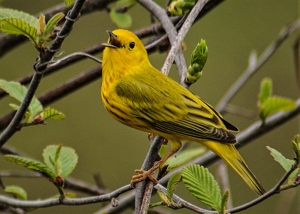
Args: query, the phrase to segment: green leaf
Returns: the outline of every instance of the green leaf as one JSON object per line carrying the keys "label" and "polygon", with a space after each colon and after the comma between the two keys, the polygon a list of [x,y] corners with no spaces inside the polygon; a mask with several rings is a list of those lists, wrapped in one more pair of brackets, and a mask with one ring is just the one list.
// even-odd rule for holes
{"label": "green leaf", "polygon": [[225,213],[227,203],[229,196],[229,192],[230,191],[226,190],[222,198],[222,205],[221,203],[222,210],[221,214],[225,214],[226,212]]}
{"label": "green leaf", "polygon": [[64,2],[67,7],[71,5],[76,1],[74,0],[64,0]]}
{"label": "green leaf", "polygon": [[296,102],[295,102],[290,99],[277,96],[272,96],[268,98],[267,98],[264,103],[261,107],[261,113],[260,115],[263,120],[263,121],[269,116],[280,111],[285,111],[292,110],[296,108]]}
{"label": "green leaf", "polygon": [[191,57],[191,61],[190,63],[192,67],[195,64],[197,64],[199,67],[197,72],[203,71],[202,70],[207,60],[208,56],[208,47],[205,40],[201,38],[200,43],[197,44],[196,47],[192,53]]}
{"label": "green leaf", "polygon": [[48,35],[51,30],[64,18],[64,14],[60,12],[61,13],[58,13],[51,17],[51,18],[48,22],[46,26],[45,35]]}
{"label": "green leaf", "polygon": [[11,103],[8,105],[14,109],[12,110],[18,110],[20,106],[12,103]]}
{"label": "green leaf", "polygon": [[111,19],[118,27],[123,28],[129,28],[132,24],[132,19],[130,15],[131,14],[125,13],[120,13],[115,10],[116,9],[111,9],[111,10],[109,14]]}
{"label": "green leaf", "polygon": [[63,113],[56,111],[58,110],[47,108],[42,114],[42,120],[44,121],[48,119],[61,120],[66,119],[66,117]]}
{"label": "green leaf", "polygon": [[157,203],[153,203],[149,204],[148,210],[150,210],[156,207],[164,205],[163,204],[163,202],[155,202]]}
{"label": "green leaf", "polygon": [[[0,88],[7,92],[10,96],[21,102],[22,102],[27,92],[27,88],[19,83],[13,81],[9,82],[0,79]],[[38,99],[34,96],[28,108],[29,112],[31,113],[31,117],[33,118],[43,111],[43,107]]]}
{"label": "green leaf", "polygon": [[28,158],[22,157],[15,155],[4,155],[5,158],[10,161],[13,162],[17,163],[17,164],[26,166],[27,168],[36,170],[42,172],[46,174],[53,180],[55,180],[55,174],[53,170],[47,166],[42,163]]}
{"label": "green leaf", "polygon": [[272,83],[272,79],[270,78],[264,78],[261,83],[259,97],[259,101],[260,105],[263,105],[268,98],[272,95],[272,87],[273,89]]}
{"label": "green leaf", "polygon": [[[60,157],[62,145],[61,143],[57,148],[55,156],[55,163],[54,167],[55,169],[56,175],[60,175],[61,177],[62,171],[60,159]],[[50,159],[51,163],[52,163],[52,162]]]}
{"label": "green leaf", "polygon": [[172,197],[178,183],[180,182],[181,178],[181,173],[179,172],[177,172],[173,174],[170,178],[168,182],[167,189],[168,197],[169,201],[173,202]]}
{"label": "green leaf", "polygon": [[157,192],[158,195],[161,199],[163,203],[163,204],[168,205],[172,204],[171,203],[168,198],[166,194],[163,192],[159,190]]}
{"label": "green leaf", "polygon": [[[294,163],[295,165],[295,161],[293,160],[288,159],[284,157],[281,153],[274,149],[268,146],[267,145],[267,149],[270,151],[271,155],[275,158],[273,159],[278,162],[285,170],[287,173],[292,167]],[[297,175],[299,171],[299,168],[298,168],[289,176],[288,180],[288,184],[289,183],[293,182]]]}
{"label": "green leaf", "polygon": [[199,147],[195,148],[191,148],[181,151],[177,155],[170,158],[164,163],[164,165],[169,164],[169,166],[178,165],[176,166],[181,166],[200,156],[206,152],[206,149],[203,147]]}
{"label": "green leaf", "polygon": [[[64,180],[71,172],[72,172],[76,165],[78,161],[78,157],[74,149],[67,147],[62,146],[59,159],[61,164],[61,171],[62,171],[61,175]],[[59,146],[55,145],[50,145],[45,148],[43,153],[44,161],[48,167],[55,171],[55,168],[51,162],[49,158],[50,157],[54,160],[55,160],[56,154],[56,152]]]}
{"label": "green leaf", "polygon": [[204,168],[203,166],[199,166],[194,164],[183,168],[182,171],[182,178],[184,183],[186,187],[191,193],[191,194],[203,203],[215,209],[220,212],[222,212],[222,198],[220,188],[217,183],[214,179],[213,175],[209,173],[208,169]]}
{"label": "green leaf", "polygon": [[5,187],[4,191],[10,193],[16,194],[18,196],[23,200],[27,200],[27,194],[26,192],[22,187],[14,185],[9,185]]}
{"label": "green leaf", "polygon": [[38,45],[36,40],[37,36],[37,31],[39,27],[39,22],[37,18],[31,15],[24,12],[11,9],[4,8],[0,8],[0,30],[3,32],[8,34],[23,35],[29,38],[35,45],[36,46]]}

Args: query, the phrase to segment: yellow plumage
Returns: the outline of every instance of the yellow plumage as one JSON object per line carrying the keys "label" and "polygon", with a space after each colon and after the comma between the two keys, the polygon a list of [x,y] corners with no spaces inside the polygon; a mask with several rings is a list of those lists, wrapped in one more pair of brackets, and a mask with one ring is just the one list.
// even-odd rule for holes
{"label": "yellow plumage", "polygon": [[[236,138],[230,131],[238,131],[238,129],[223,119],[221,115],[213,109],[210,105],[206,103],[176,82],[163,74],[152,66],[149,61],[147,53],[142,42],[132,32],[124,30],[116,30],[109,33],[110,37],[103,54],[102,85],[101,94],[104,105],[113,118],[126,125],[140,130],[160,135],[167,139],[171,142],[173,152],[167,157],[163,161],[180,149],[183,141],[192,141],[200,143],[215,153],[227,162],[244,180],[252,190],[259,194],[263,194],[265,192],[236,149],[234,145]],[[148,174],[148,176],[163,162],[161,161]],[[137,178],[134,182],[142,179]]]}

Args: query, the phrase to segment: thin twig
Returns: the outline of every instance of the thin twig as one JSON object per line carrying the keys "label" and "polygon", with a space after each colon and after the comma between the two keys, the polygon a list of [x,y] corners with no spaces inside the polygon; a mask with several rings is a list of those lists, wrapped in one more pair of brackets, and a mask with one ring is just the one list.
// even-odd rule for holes
{"label": "thin twig", "polygon": [[[27,37],[22,36],[18,36],[9,34],[3,34],[0,34],[0,57],[4,56],[6,53],[24,42],[26,42],[29,40],[25,38]],[[107,7],[108,4],[112,3],[117,0],[106,1],[108,0],[90,0],[86,2],[81,11],[82,16],[83,15],[102,10]],[[67,15],[67,12],[72,8],[70,7],[66,7],[64,3],[59,5],[55,6],[45,11],[42,12],[45,16],[45,20],[47,21],[54,15],[59,12],[61,12]],[[41,15],[39,14],[36,16],[38,17]]]}
{"label": "thin twig", "polygon": [[[152,1],[150,0],[136,0],[143,6],[159,20],[166,32],[169,38],[171,45],[173,45],[176,39],[177,32],[174,26],[165,12],[162,8]],[[185,61],[182,50],[181,49],[178,51],[178,55],[175,56],[175,61],[179,72],[184,74],[185,70],[187,70]],[[168,75],[169,71],[167,71],[163,74]]]}
{"label": "thin twig", "polygon": [[[171,50],[170,50],[167,58],[166,59],[162,69],[162,73],[167,74],[169,71],[171,67],[177,53],[181,48],[181,45],[187,33],[198,15],[201,11],[204,6],[210,1],[208,0],[199,0],[190,12],[179,32],[174,43],[172,45]],[[187,72],[187,69],[183,70],[179,70],[180,83],[183,85],[186,85],[185,80]]]}
{"label": "thin twig", "polygon": [[60,205],[80,205],[97,203],[106,201],[110,201],[110,200],[119,196],[119,195],[131,190],[132,189],[131,185],[127,185],[125,186],[120,188],[110,193],[104,195],[81,198],[67,198],[67,197],[63,199],[58,198],[42,200],[31,201],[27,201],[15,199],[4,196],[0,196],[0,200],[1,204],[5,204],[9,205],[13,207],[24,208],[38,208],[55,206]]}
{"label": "thin twig", "polygon": [[[218,165],[217,172],[219,176],[218,177],[222,184],[224,192],[227,190],[230,190],[229,179],[228,175],[227,166],[224,160],[220,160],[219,162],[218,160]],[[231,194],[230,193],[227,202],[227,208],[230,209],[233,207],[232,198]]]}
{"label": "thin twig", "polygon": [[153,182],[149,181],[148,180],[146,186],[145,190],[145,194],[143,198],[142,204],[140,209],[140,213],[143,214],[147,214],[148,212],[148,210],[149,206],[152,193],[153,187]]}
{"label": "thin twig", "polygon": [[[280,192],[280,188],[283,183],[287,180],[289,176],[297,167],[297,166],[295,163],[292,167],[274,187],[263,195],[250,202],[234,208],[230,210],[227,211],[230,213],[236,213],[249,208],[263,201],[271,196]],[[298,185],[300,184],[299,182]]]}
{"label": "thin twig", "polygon": [[296,29],[300,27],[300,19],[299,19],[294,22],[288,26],[283,28],[280,32],[278,36],[275,41],[270,44],[267,48],[261,55],[256,62],[256,64],[254,65],[249,64],[248,68],[244,71],[244,72],[230,88],[222,98],[216,108],[216,110],[220,112],[220,113],[224,112],[226,104],[235,96],[238,91],[240,91],[241,87],[245,85],[245,83],[252,75],[256,73],[263,64],[267,62],[267,61],[276,51],[280,46]]}
{"label": "thin twig", "polygon": [[[107,191],[102,189],[83,182],[70,177],[67,177],[64,181],[65,188],[66,188],[78,191],[86,194],[95,195],[105,194],[109,192]],[[28,156],[6,145],[4,145],[0,150],[1,153],[4,154],[10,154],[17,155],[23,157],[28,157]],[[42,176],[48,178],[48,176],[42,173],[34,171],[36,172],[32,173],[28,173],[32,175],[27,175],[27,173],[22,173],[25,177],[30,176],[37,177]],[[5,176],[5,175],[9,176],[9,171],[8,173],[4,172],[1,172],[0,175],[3,176],[1,175]],[[18,175],[16,174],[10,174],[16,176]]]}
{"label": "thin twig", "polygon": [[[284,182],[288,179],[289,175],[298,167],[295,163],[292,167],[283,177],[274,187],[263,195],[253,200],[252,201],[242,205],[235,208],[226,210],[226,213],[236,213],[249,208],[265,200],[275,194],[279,193],[281,190],[280,188]],[[175,194],[173,194],[173,199],[177,204],[181,204],[182,206],[183,207],[191,210],[197,213],[211,213],[218,214],[218,212],[216,211],[212,211],[203,209],[192,204],[184,200]],[[163,186],[159,184],[155,186],[155,188],[166,193],[167,189],[163,187]],[[297,185],[299,185],[300,183],[299,181]]]}
{"label": "thin twig", "polygon": [[[8,126],[0,136],[0,147],[2,147],[16,131],[18,126],[23,118],[31,101],[40,82],[43,75],[43,70],[45,70],[47,66],[36,67],[36,71],[27,92],[17,112],[12,120]],[[70,13],[69,18],[64,24],[61,31],[51,46],[50,45],[49,51],[43,52],[41,49],[40,56],[40,62],[37,63],[42,64],[46,62],[51,60],[51,59],[62,44],[65,38],[71,31],[73,24],[76,20],[85,1],[86,0],[77,0],[73,8]]]}

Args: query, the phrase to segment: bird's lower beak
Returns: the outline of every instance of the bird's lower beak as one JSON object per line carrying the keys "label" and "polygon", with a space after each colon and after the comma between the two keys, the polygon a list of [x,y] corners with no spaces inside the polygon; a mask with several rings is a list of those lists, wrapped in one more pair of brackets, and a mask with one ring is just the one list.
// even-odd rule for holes
{"label": "bird's lower beak", "polygon": [[103,44],[105,47],[114,48],[116,49],[121,47],[121,43],[120,42],[115,34],[108,30],[107,31],[108,35],[109,33],[109,38],[108,43],[103,43]]}

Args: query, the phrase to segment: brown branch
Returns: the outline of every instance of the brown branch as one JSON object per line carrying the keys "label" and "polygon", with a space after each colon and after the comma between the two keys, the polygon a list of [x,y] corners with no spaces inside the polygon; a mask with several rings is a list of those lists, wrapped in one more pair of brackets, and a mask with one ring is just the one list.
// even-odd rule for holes
{"label": "brown branch", "polygon": [[[25,36],[18,36],[7,34],[0,34],[0,57],[1,57],[9,51],[28,40],[27,40]],[[110,1],[104,0],[91,0],[87,1],[83,8],[81,12],[81,15],[89,14],[89,13],[105,9],[109,3],[111,3],[115,1],[115,0]],[[67,12],[71,9],[71,5],[70,7],[66,7],[63,3],[59,5],[54,7],[42,13],[45,15],[46,21],[47,21],[55,14],[59,12],[63,12],[66,16]]]}

